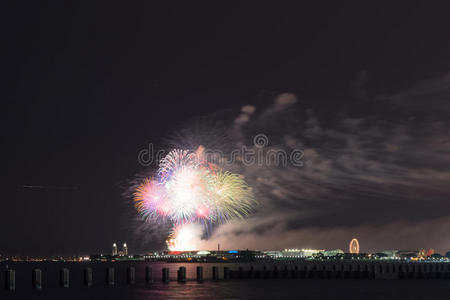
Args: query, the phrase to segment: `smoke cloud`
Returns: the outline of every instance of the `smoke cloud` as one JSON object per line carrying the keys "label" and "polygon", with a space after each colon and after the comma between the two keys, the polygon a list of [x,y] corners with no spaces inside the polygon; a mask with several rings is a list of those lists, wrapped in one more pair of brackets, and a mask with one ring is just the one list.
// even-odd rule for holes
{"label": "smoke cloud", "polygon": [[330,248],[346,248],[351,238],[356,236],[360,239],[362,250],[371,251],[386,249],[417,249],[421,247],[433,247],[442,252],[450,250],[450,240],[446,234],[450,213],[450,191],[447,186],[450,181],[450,138],[448,134],[449,123],[450,76],[420,82],[409,89],[390,95],[377,95],[370,97],[366,91],[363,97],[350,106],[330,112],[322,112],[321,108],[306,100],[298,99],[294,94],[282,94],[275,98],[272,105],[265,108],[256,107],[250,118],[235,128],[233,134],[237,144],[252,147],[250,137],[263,132],[268,137],[269,143],[266,150],[283,150],[287,152],[295,148],[303,150],[303,166],[245,165],[236,163],[232,170],[241,173],[255,190],[261,205],[250,219],[238,221],[219,227],[209,239],[204,241],[203,248],[212,248],[219,243],[229,248],[255,248],[259,249],[299,247]]}
{"label": "smoke cloud", "polygon": [[333,101],[317,103],[290,93],[285,93],[268,100],[266,104],[246,105],[234,116],[200,122],[190,122],[167,143],[168,147],[191,148],[202,145],[209,149],[221,149],[226,157],[234,149],[244,146],[248,149],[261,150],[253,142],[254,136],[263,134],[268,140],[262,151],[282,151],[286,153],[302,149],[302,165],[245,164],[241,155],[226,168],[243,175],[253,189],[260,204],[250,218],[236,221],[215,228],[209,236],[202,241],[201,248],[215,249],[219,242],[223,248],[280,249],[294,247],[339,248],[346,250],[351,237],[359,237],[362,251],[373,251],[385,249],[417,249],[423,247],[432,247],[441,252],[450,249],[450,240],[445,233],[450,221],[450,149],[449,124],[450,74],[440,78],[420,82],[408,89],[394,94],[372,95],[359,84],[355,95],[361,98],[351,100],[343,108]]}

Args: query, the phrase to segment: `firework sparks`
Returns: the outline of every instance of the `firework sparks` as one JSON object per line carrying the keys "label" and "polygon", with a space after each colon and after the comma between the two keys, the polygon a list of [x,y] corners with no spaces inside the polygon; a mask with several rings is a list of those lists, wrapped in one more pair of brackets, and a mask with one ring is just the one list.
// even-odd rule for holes
{"label": "firework sparks", "polygon": [[173,231],[169,236],[168,240],[166,241],[169,251],[191,251],[197,249],[198,242],[202,234],[202,229],[200,225],[193,223],[186,223],[188,224],[183,224],[175,227]]}
{"label": "firework sparks", "polygon": [[203,147],[199,146],[196,152],[176,149],[170,152],[166,157],[161,160],[156,179],[146,179],[136,190],[134,194],[135,206],[142,217],[148,220],[169,219],[176,227],[167,242],[169,249],[180,249],[189,244],[186,240],[192,236],[188,232],[189,225],[199,223],[223,223],[233,219],[246,217],[256,203],[251,189],[245,182],[242,176],[225,171],[207,162],[203,157]]}

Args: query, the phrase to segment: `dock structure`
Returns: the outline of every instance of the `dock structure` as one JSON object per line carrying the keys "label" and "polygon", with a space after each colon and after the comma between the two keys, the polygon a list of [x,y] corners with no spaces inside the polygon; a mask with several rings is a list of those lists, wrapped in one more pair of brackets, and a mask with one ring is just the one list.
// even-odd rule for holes
{"label": "dock structure", "polygon": [[84,280],[83,281],[85,286],[89,287],[93,285],[93,275],[92,268],[85,268],[83,271],[84,276]]}
{"label": "dock structure", "polygon": [[15,281],[15,270],[7,269],[5,273],[5,286],[6,290],[13,291],[14,291],[16,286]]}
{"label": "dock structure", "polygon": [[111,287],[115,286],[115,272],[114,268],[110,267],[106,269],[106,285]]}
{"label": "dock structure", "polygon": [[153,275],[152,268],[148,266],[145,269],[145,283],[148,287],[149,286],[153,283]]}
{"label": "dock structure", "polygon": [[[301,262],[291,262],[283,264],[262,265],[258,264],[227,264],[222,266],[218,265],[211,266],[211,273],[205,277],[204,266],[182,266],[178,267],[176,280],[180,283],[185,283],[189,281],[196,281],[200,283],[206,280],[218,281],[223,280],[305,280],[414,280],[422,279],[427,280],[437,279],[442,280],[450,280],[450,262],[442,262],[372,261],[303,261]],[[125,275],[127,285],[144,285],[150,288],[153,282],[153,268],[147,265],[141,277],[137,276],[135,267],[130,266],[120,272],[126,271]],[[8,268],[5,272],[5,289],[9,291],[16,291],[16,270]],[[42,269],[32,269],[32,276],[31,281],[33,290],[43,290],[43,274]],[[69,288],[69,268],[61,268],[59,274],[59,285],[64,288]],[[112,287],[117,284],[115,271],[114,267],[106,267],[106,285]],[[93,285],[93,269],[90,267],[83,269],[83,285],[88,287]],[[163,267],[161,271],[161,281],[167,284],[171,281],[169,267]],[[119,284],[126,283],[119,280]],[[192,272],[187,272],[188,267]]]}
{"label": "dock structure", "polygon": [[32,272],[32,288],[36,290],[42,290],[42,271],[39,269],[33,269]]}
{"label": "dock structure", "polygon": [[177,272],[177,281],[180,283],[185,283],[186,281],[186,267],[180,267],[178,271]]}
{"label": "dock structure", "polygon": [[162,271],[162,282],[165,283],[169,283],[170,279],[169,274],[169,268],[163,268]]}
{"label": "dock structure", "polygon": [[197,266],[196,270],[197,280],[198,282],[202,282],[203,280],[203,267],[201,266]]}
{"label": "dock structure", "polygon": [[69,270],[68,268],[64,268],[60,270],[60,286],[64,288],[69,288]]}
{"label": "dock structure", "polygon": [[127,284],[130,285],[134,285],[136,280],[135,279],[135,267],[128,267],[127,270]]}

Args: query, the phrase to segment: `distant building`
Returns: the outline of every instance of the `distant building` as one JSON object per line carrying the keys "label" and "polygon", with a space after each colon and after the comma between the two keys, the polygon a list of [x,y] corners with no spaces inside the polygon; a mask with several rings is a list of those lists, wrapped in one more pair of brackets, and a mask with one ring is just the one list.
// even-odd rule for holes
{"label": "distant building", "polygon": [[379,252],[380,253],[384,253],[382,254],[386,255],[386,258],[391,259],[395,259],[399,257],[398,252],[400,251],[398,250],[384,250]]}
{"label": "distant building", "polygon": [[284,249],[284,251],[280,252],[280,256],[282,257],[289,258],[296,258],[307,257],[311,257],[314,255],[324,252],[324,250],[312,249]]}
{"label": "distant building", "polygon": [[417,256],[421,258],[427,257],[426,256],[427,252],[425,248],[421,248],[419,251]]}
{"label": "distant building", "polygon": [[340,255],[344,254],[344,251],[340,249],[337,249],[333,250],[329,250],[323,251],[323,256],[327,257],[331,257]]}
{"label": "distant building", "polygon": [[430,255],[430,259],[435,260],[441,260],[441,262],[444,258],[441,254],[437,253],[432,253],[434,254]]}
{"label": "distant building", "polygon": [[113,243],[112,250],[112,256],[114,256],[118,255],[118,251],[117,244],[115,243]]}
{"label": "distant building", "polygon": [[420,251],[414,250],[398,250],[396,254],[401,258],[408,259],[416,257],[419,255]]}
{"label": "distant building", "polygon": [[360,248],[358,240],[355,238],[354,238],[350,241],[349,248],[349,252],[352,254],[359,254]]}
{"label": "distant building", "polygon": [[126,242],[125,244],[124,242],[122,251],[124,256],[128,256],[128,248]]}
{"label": "distant building", "polygon": [[263,251],[263,254],[268,257],[275,259],[277,259],[282,257],[282,252],[280,251],[274,251],[270,250],[272,251]]}

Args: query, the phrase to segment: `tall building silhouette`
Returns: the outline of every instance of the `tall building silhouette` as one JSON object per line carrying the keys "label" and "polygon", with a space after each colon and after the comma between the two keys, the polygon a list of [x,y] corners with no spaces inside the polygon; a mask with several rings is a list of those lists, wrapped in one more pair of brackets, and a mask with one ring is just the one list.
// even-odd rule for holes
{"label": "tall building silhouette", "polygon": [[114,256],[118,255],[118,253],[117,244],[115,243],[113,243],[112,250],[112,255]]}
{"label": "tall building silhouette", "polygon": [[124,256],[128,256],[128,248],[126,243],[123,244],[123,250],[122,248],[123,254]]}

